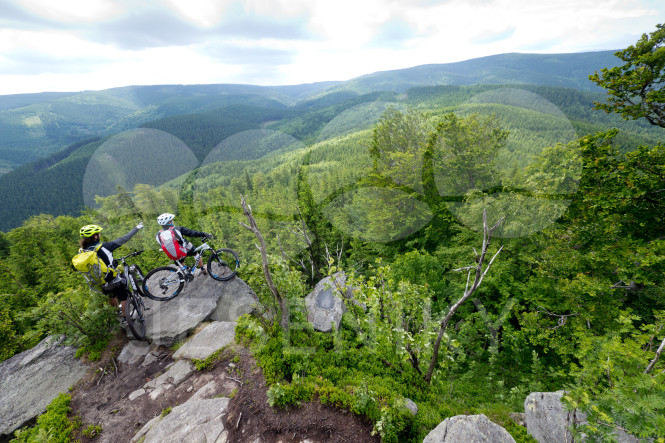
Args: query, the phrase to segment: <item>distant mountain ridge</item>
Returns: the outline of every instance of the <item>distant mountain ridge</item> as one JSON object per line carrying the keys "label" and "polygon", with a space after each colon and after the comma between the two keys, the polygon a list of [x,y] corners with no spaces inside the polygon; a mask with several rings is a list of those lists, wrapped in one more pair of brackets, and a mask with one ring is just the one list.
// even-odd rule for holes
{"label": "distant mountain ridge", "polygon": [[404,69],[372,73],[343,82],[334,81],[284,86],[263,86],[234,84],[133,86],[75,93],[49,93],[6,95],[0,98],[0,173],[49,155],[71,144],[88,138],[107,135],[138,127],[143,123],[177,115],[205,112],[235,104],[246,104],[264,107],[288,107],[328,97],[327,105],[352,96],[379,91],[403,92],[409,88],[421,86],[488,84],[533,84],[573,88],[585,91],[599,90],[588,79],[588,75],[604,67],[615,66],[618,61],[613,50],[572,54],[501,54],[454,63],[422,65]]}
{"label": "distant mountain ridge", "polygon": [[392,91],[401,92],[411,87],[420,86],[487,84],[532,84],[572,88],[584,91],[598,91],[602,90],[588,79],[589,75],[605,67],[617,66],[620,60],[613,54],[617,51],[600,51],[594,52],[563,54],[532,54],[510,53],[477,58],[455,63],[422,65],[404,69],[378,72],[358,77],[331,88],[332,90],[339,88],[355,90],[361,93],[366,93],[390,87]]}
{"label": "distant mountain ridge", "polygon": [[[594,100],[603,100],[604,92],[589,85],[588,74],[617,63],[612,51],[594,53],[553,55],[507,54],[442,65],[424,65],[406,69],[373,73],[344,82],[330,82],[288,86],[218,85],[171,85],[135,86],[79,93],[49,93],[21,96],[0,96],[0,109],[16,104],[30,104],[0,111],[0,167],[10,162],[14,153],[18,158],[9,172],[0,175],[0,204],[5,215],[0,220],[0,231],[6,231],[16,227],[32,215],[43,213],[55,215],[78,215],[83,208],[82,183],[86,167],[94,152],[111,136],[136,128],[148,128],[164,131],[185,142],[200,163],[217,144],[240,132],[265,129],[285,134],[306,145],[318,140],[321,130],[340,114],[357,106],[374,102],[392,103],[443,110],[449,109],[486,90],[507,85],[530,90],[554,103],[568,116],[580,133],[588,133],[620,126],[631,146],[653,141],[653,128],[645,128],[638,122],[626,122],[615,116],[592,110]],[[270,151],[225,153],[224,159],[240,161],[256,159]],[[17,122],[32,122],[32,126],[26,130]],[[557,86],[541,85],[538,81],[555,83]]]}

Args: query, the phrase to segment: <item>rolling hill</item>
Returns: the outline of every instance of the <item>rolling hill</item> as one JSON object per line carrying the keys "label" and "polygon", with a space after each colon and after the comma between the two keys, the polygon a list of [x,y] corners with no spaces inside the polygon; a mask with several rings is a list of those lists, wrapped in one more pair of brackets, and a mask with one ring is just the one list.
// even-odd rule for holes
{"label": "rolling hill", "polygon": [[587,76],[600,68],[616,65],[618,60],[611,51],[576,54],[505,54],[469,60],[456,63],[426,65],[405,69],[373,73],[343,82],[323,82],[290,86],[218,85],[170,85],[134,86],[76,93],[54,93],[24,94],[0,96],[0,133],[4,134],[0,142],[0,172],[5,172],[58,151],[71,144],[95,136],[104,136],[137,127],[146,122],[183,114],[204,112],[236,104],[249,104],[262,107],[286,107],[296,105],[310,107],[334,104],[352,97],[378,91],[403,92],[410,88],[421,86],[487,84],[532,84],[567,87],[583,90],[597,90]]}
{"label": "rolling hill", "polygon": [[[358,131],[362,113],[346,112],[376,103],[391,103],[397,106],[418,108],[436,113],[448,112],[475,96],[500,87],[520,88],[542,97],[554,104],[564,113],[579,134],[619,127],[626,146],[662,141],[662,129],[591,110],[594,101],[602,100],[605,95],[588,80],[589,74],[604,67],[615,65],[617,60],[611,51],[590,53],[542,55],[530,54],[506,54],[448,64],[419,66],[407,69],[374,73],[344,82],[330,82],[291,86],[265,87],[247,85],[137,86],[72,94],[64,93],[27,94],[23,96],[0,96],[0,129],[5,136],[0,142],[0,166],[16,168],[0,177],[0,202],[6,215],[0,221],[0,230],[6,231],[20,225],[27,218],[38,213],[63,214],[78,214],[83,207],[82,186],[85,169],[94,152],[114,135],[138,128],[162,131],[176,138],[193,152],[200,165],[215,147],[236,134],[248,131],[269,130],[285,134],[304,146],[321,139],[341,134],[346,124]],[[256,160],[271,152],[272,147],[231,149],[227,146],[222,158],[235,161]],[[350,116],[351,122],[340,122],[340,115]]]}

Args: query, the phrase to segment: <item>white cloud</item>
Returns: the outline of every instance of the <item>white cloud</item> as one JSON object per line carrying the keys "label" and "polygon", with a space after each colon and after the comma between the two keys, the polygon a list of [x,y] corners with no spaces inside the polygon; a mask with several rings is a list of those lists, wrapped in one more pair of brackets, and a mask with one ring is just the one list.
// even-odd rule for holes
{"label": "white cloud", "polygon": [[17,3],[28,11],[37,16],[58,22],[75,24],[86,23],[92,23],[99,20],[104,20],[122,13],[122,5],[115,1],[107,0],[16,0]]}
{"label": "white cloud", "polygon": [[180,16],[194,24],[206,28],[212,27],[217,24],[222,18],[231,0],[164,0],[165,4]]}
{"label": "white cloud", "polygon": [[654,0],[552,0],[545,2],[505,0],[368,0],[152,0],[6,0],[0,7],[0,94],[63,90],[99,89],[134,84],[175,83],[179,84],[212,83],[289,84],[345,79],[382,70],[404,68],[421,64],[454,62],[487,55],[510,52],[560,53],[623,48],[635,42],[640,35],[654,30],[656,24],[665,22],[665,3]]}

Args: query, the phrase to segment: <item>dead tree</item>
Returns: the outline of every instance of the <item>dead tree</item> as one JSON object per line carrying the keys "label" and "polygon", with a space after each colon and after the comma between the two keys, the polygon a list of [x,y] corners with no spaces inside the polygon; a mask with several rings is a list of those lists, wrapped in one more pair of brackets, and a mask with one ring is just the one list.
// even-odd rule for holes
{"label": "dead tree", "polygon": [[[426,383],[430,383],[437,362],[439,349],[446,329],[452,318],[458,309],[476,290],[479,287],[490,268],[494,260],[502,250],[502,245],[489,262],[484,270],[483,269],[487,252],[489,247],[493,231],[504,221],[502,217],[492,228],[488,228],[486,212],[483,210],[483,239],[482,248],[480,254],[474,249],[476,265],[457,269],[454,271],[468,271],[466,287],[463,296],[452,305],[442,320],[437,338],[434,345],[432,358],[425,378]],[[474,274],[473,282],[471,283],[471,275]]]}
{"label": "dead tree", "polygon": [[244,213],[248,220],[249,225],[239,222],[240,225],[252,232],[257,237],[258,243],[256,246],[260,252],[262,260],[262,267],[265,279],[269,289],[273,296],[278,302],[281,312],[281,326],[284,332],[288,334],[289,326],[289,317],[287,300],[280,294],[273,282],[269,268],[266,245],[264,239],[255,222],[250,205],[246,203],[245,197],[241,195],[241,205]]}
{"label": "dead tree", "polygon": [[650,362],[643,373],[645,374],[645,375],[650,373],[653,369],[665,347],[665,340],[664,338],[657,350],[655,356]]}

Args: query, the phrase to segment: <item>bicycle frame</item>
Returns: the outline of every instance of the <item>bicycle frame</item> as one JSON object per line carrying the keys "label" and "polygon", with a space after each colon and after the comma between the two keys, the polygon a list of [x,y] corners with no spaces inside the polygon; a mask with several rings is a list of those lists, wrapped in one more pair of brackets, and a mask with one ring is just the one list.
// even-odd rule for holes
{"label": "bicycle frame", "polygon": [[136,251],[116,260],[123,265],[127,281],[126,285],[128,296],[125,306],[125,317],[128,325],[132,333],[136,339],[141,340],[145,337],[146,330],[144,320],[144,312],[146,308],[143,302],[143,292],[141,288],[137,283],[137,274],[143,279],[143,275],[138,265],[134,264],[127,264],[126,259],[130,257],[135,257],[144,251]]}
{"label": "bicycle frame", "polygon": [[239,259],[236,252],[227,248],[215,250],[214,246],[204,243],[195,249],[195,254],[191,257],[195,260],[193,266],[186,266],[185,261],[188,257],[171,261],[175,265],[160,266],[150,271],[143,280],[142,285],[143,294],[151,299],[159,301],[167,301],[172,299],[182,292],[186,284],[193,281],[198,263],[206,252],[210,252],[209,256],[205,257],[206,262],[205,266],[206,272],[212,279],[219,281],[227,281],[235,276],[239,265]]}
{"label": "bicycle frame", "polygon": [[203,253],[208,250],[214,250],[214,248],[204,242],[194,250],[197,253],[193,256],[194,260],[194,263],[191,267],[184,264],[184,260],[190,256],[185,257],[181,259],[173,260],[174,263],[181,272],[187,281],[191,281],[195,269],[197,264],[201,258]]}

